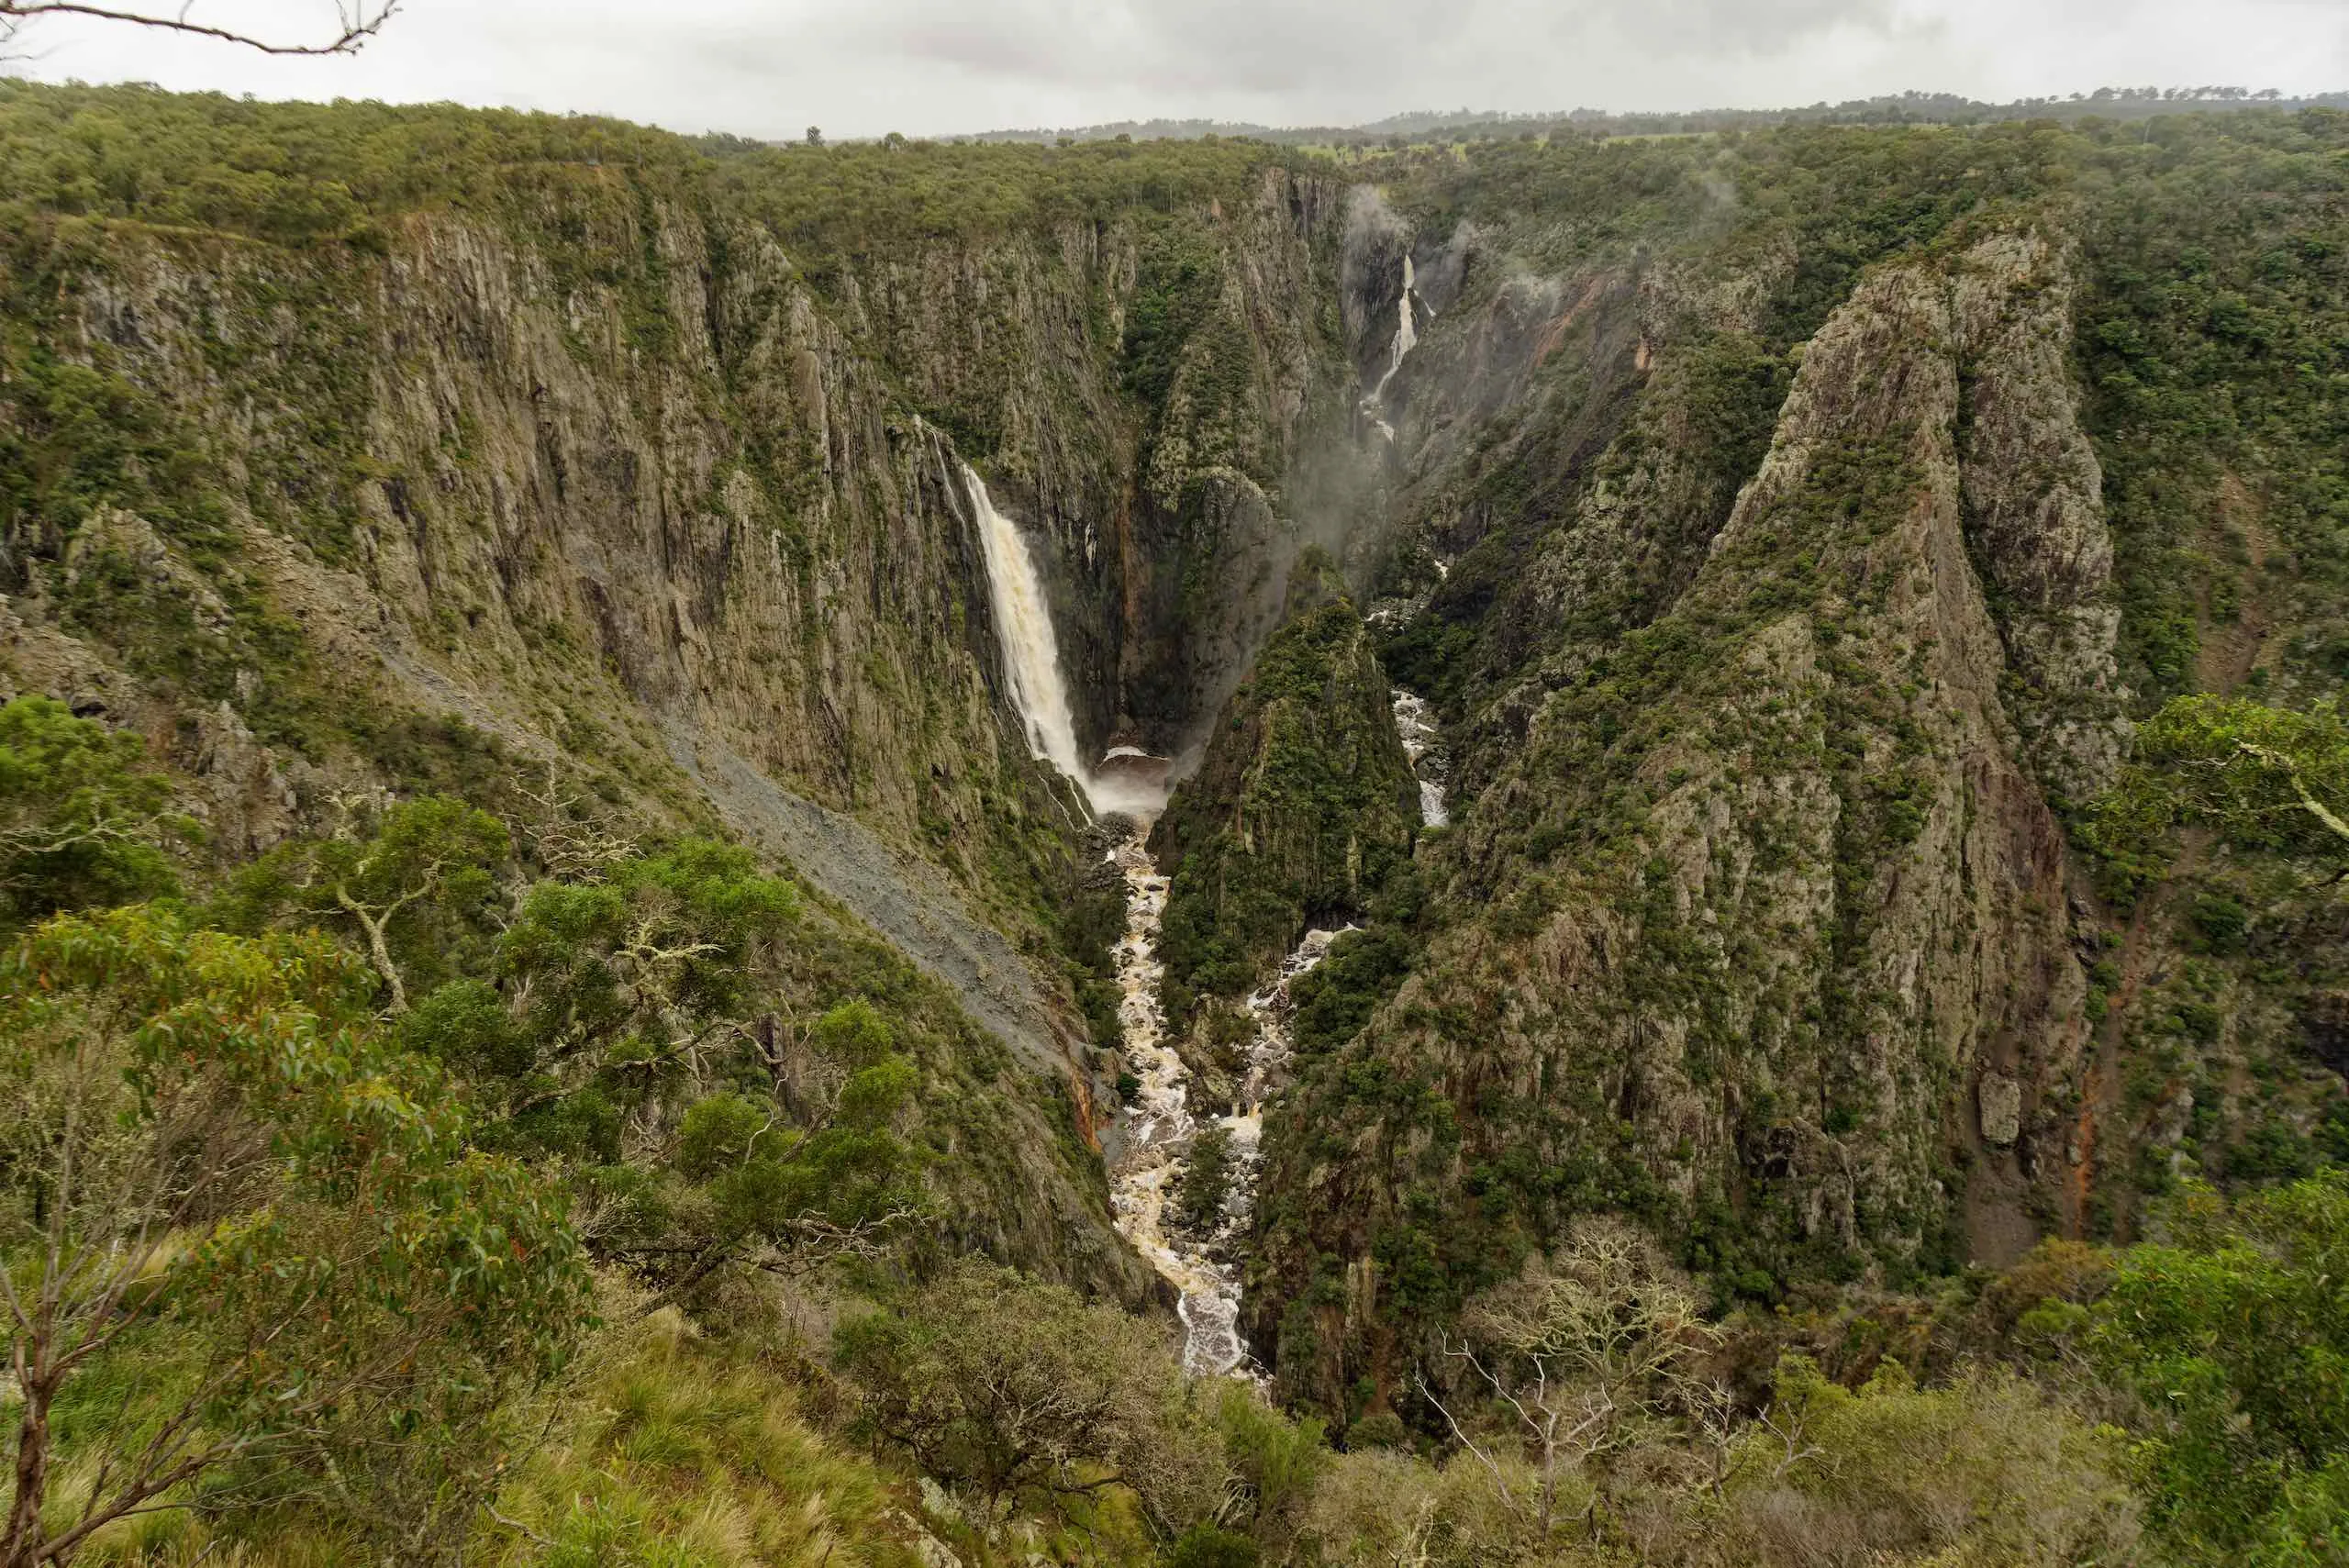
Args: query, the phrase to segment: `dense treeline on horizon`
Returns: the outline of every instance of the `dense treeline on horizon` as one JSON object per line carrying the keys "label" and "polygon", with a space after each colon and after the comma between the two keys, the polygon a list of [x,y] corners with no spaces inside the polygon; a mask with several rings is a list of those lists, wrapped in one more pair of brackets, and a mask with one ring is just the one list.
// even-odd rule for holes
{"label": "dense treeline on horizon", "polygon": [[1233,138],[1354,150],[1406,145],[1529,138],[1564,140],[1702,133],[1798,125],[1979,125],[2032,118],[2073,121],[2092,117],[2129,121],[2166,115],[2251,108],[2349,107],[2349,92],[2291,96],[2276,88],[2125,86],[1993,104],[1952,94],[1921,91],[1787,107],[1634,111],[1581,108],[1552,113],[1431,109],[1402,113],[1357,126],[1278,127],[1244,122],[1160,118],[1071,128],[1006,129],[945,139],[1026,141]]}

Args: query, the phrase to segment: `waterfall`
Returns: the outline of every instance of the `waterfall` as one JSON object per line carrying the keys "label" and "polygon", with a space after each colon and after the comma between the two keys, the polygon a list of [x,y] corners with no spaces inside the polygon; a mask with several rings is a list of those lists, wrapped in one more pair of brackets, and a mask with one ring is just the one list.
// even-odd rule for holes
{"label": "waterfall", "polygon": [[1404,261],[1403,288],[1398,306],[1398,320],[1396,332],[1391,341],[1389,363],[1372,394],[1372,402],[1382,404],[1387,385],[1416,345],[1417,338],[1413,295],[1415,286],[1415,273],[1412,261],[1407,252]]}
{"label": "waterfall", "polygon": [[1218,1119],[1231,1135],[1234,1189],[1208,1235],[1187,1232],[1169,1213],[1204,1121],[1190,1109],[1190,1073],[1168,1039],[1161,995],[1164,971],[1155,951],[1169,886],[1147,851],[1150,828],[1167,799],[1166,762],[1131,746],[1115,746],[1091,768],[1082,762],[1050,608],[1030,550],[1015,524],[996,507],[978,475],[964,463],[960,471],[979,532],[1008,683],[1034,757],[1049,762],[1080,787],[1095,812],[1125,815],[1124,834],[1108,853],[1127,884],[1128,928],[1115,952],[1126,1061],[1138,1082],[1110,1174],[1114,1213],[1120,1231],[1178,1292],[1186,1370],[1202,1376],[1235,1373],[1250,1360],[1239,1330],[1240,1275],[1230,1255],[1252,1207],[1264,1088],[1286,1062],[1286,983],[1319,961],[1334,933],[1311,932],[1272,991],[1249,1001],[1258,1025],[1245,1108]]}
{"label": "waterfall", "polygon": [[1023,719],[1032,757],[1046,761],[1089,793],[1088,772],[1082,763],[1049,604],[1029,548],[1015,524],[994,506],[985,486],[974,471],[963,463],[961,473],[974,509],[1005,666],[1014,705]]}
{"label": "waterfall", "polygon": [[1423,827],[1443,827],[1449,824],[1443,780],[1445,771],[1435,747],[1437,728],[1425,700],[1412,693],[1395,687],[1392,706],[1397,730],[1419,784]]}
{"label": "waterfall", "polygon": [[960,473],[974,506],[1010,694],[1023,722],[1032,757],[1047,762],[1079,787],[1093,811],[1151,815],[1163,808],[1166,799],[1165,762],[1128,745],[1113,748],[1097,766],[1087,767],[1082,761],[1050,606],[1028,543],[1013,521],[994,506],[983,480],[964,462]]}

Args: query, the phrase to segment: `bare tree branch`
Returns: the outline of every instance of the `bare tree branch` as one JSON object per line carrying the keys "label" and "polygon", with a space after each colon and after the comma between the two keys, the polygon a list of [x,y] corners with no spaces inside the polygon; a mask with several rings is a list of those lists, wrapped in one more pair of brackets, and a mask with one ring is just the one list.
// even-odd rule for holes
{"label": "bare tree branch", "polygon": [[0,0],[0,38],[6,38],[26,22],[50,17],[73,17],[136,26],[234,44],[271,55],[288,56],[353,55],[376,35],[398,10],[404,0],[337,0],[336,28],[332,35],[307,42],[262,36],[193,19],[193,0],[170,16],[72,0]]}

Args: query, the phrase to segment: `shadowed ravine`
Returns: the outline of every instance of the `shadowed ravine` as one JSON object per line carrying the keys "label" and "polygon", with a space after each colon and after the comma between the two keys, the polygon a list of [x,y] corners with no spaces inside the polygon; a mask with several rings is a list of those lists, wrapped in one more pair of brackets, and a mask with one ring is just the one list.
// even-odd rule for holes
{"label": "shadowed ravine", "polygon": [[[1096,814],[1123,826],[1108,855],[1126,884],[1127,922],[1115,954],[1127,1069],[1139,1080],[1109,1170],[1116,1227],[1178,1293],[1187,1372],[1218,1376],[1252,1368],[1254,1358],[1238,1329],[1241,1302],[1238,1247],[1250,1224],[1260,1168],[1264,1100],[1284,1081],[1290,1051],[1289,984],[1321,961],[1341,930],[1308,929],[1270,984],[1246,1001],[1255,1025],[1238,1102],[1213,1120],[1228,1134],[1228,1176],[1218,1212],[1205,1224],[1178,1218],[1178,1201],[1195,1142],[1210,1120],[1190,1104],[1197,1086],[1169,1035],[1162,995],[1165,973],[1157,952],[1170,884],[1148,850],[1151,831],[1172,793],[1163,762],[1130,747],[1116,747],[1089,768],[1083,763],[1051,607],[1030,545],[1012,518],[996,507],[978,474],[964,464],[960,469],[980,540],[1004,665],[1004,685],[1019,714],[1030,753],[1070,779]],[[1390,704],[1397,733],[1419,780],[1422,825],[1444,827],[1448,820],[1434,720],[1423,698],[1397,688]],[[1388,386],[1418,342],[1413,268],[1406,256],[1395,331],[1381,376],[1363,401],[1373,428],[1390,444],[1395,434],[1384,417]]]}
{"label": "shadowed ravine", "polygon": [[[1192,1075],[1169,1040],[1161,995],[1164,971],[1156,952],[1169,884],[1146,848],[1151,828],[1168,798],[1163,773],[1132,748],[1119,747],[1090,769],[1078,762],[1070,702],[1048,606],[1029,546],[1010,518],[994,507],[983,482],[966,467],[963,476],[981,538],[1009,691],[1032,754],[1069,777],[1096,812],[1126,825],[1108,857],[1120,869],[1127,893],[1127,928],[1116,953],[1126,1058],[1140,1084],[1109,1173],[1117,1228],[1179,1293],[1178,1313],[1186,1328],[1185,1365],[1197,1375],[1238,1372],[1252,1359],[1237,1329],[1240,1305],[1239,1270],[1230,1253],[1252,1207],[1264,1095],[1285,1067],[1289,1044],[1286,1020],[1289,981],[1319,962],[1338,932],[1309,930],[1271,986],[1248,1000],[1257,1024],[1240,1107],[1218,1119],[1230,1134],[1230,1180],[1220,1213],[1210,1227],[1180,1226],[1168,1210],[1186,1172],[1191,1146],[1205,1124],[1191,1108]],[[1397,721],[1418,699],[1397,696]]]}

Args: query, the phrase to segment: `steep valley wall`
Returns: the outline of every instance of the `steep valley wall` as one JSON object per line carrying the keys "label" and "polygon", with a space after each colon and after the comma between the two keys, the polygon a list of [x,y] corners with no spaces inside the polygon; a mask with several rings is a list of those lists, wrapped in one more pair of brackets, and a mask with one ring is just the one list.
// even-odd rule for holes
{"label": "steep valley wall", "polygon": [[[2256,378],[2338,353],[2268,294],[2337,292],[2339,201],[2315,174],[2188,258],[2166,249],[2190,210],[2130,205],[2143,150],[1997,127],[1961,134],[1809,130],[1714,143],[1415,150],[1357,170],[1247,147],[695,150],[487,159],[474,183],[306,228],[284,210],[198,224],[95,186],[39,187],[0,247],[1,695],[42,691],[149,736],[225,863],[333,823],[343,801],[387,789],[502,787],[545,772],[646,831],[721,826],[790,862],[839,930],[890,943],[966,1023],[986,1103],[928,1107],[957,1129],[949,1240],[1140,1303],[1158,1287],[1111,1229],[1099,1162],[1121,1066],[1084,1009],[1101,966],[1070,912],[1104,880],[1076,791],[1030,754],[1006,682],[965,462],[1030,545],[1051,606],[1079,745],[1174,757],[1182,790],[1152,844],[1167,863],[1172,1021],[1210,1081],[1247,996],[1318,922],[1362,924],[1301,986],[1293,1086],[1267,1110],[1241,1329],[1288,1394],[1345,1419],[1393,1405],[1459,1306],[1592,1209],[1634,1215],[1725,1303],[2010,1260],[2044,1234],[2121,1234],[2161,1183],[2306,1147],[2339,1095],[2343,934],[2273,863],[2211,851],[2144,874],[2158,889],[2130,908],[2089,842],[2090,804],[2129,755],[2132,717],[2195,682],[2306,704],[2335,687],[2349,625],[2326,555],[2335,449],[2318,369],[2266,404]],[[1420,820],[1389,683],[1427,698],[1446,762],[1450,826]],[[2223,300],[2174,305],[2216,275]]]}
{"label": "steep valley wall", "polygon": [[[352,793],[480,776],[540,773],[654,828],[720,823],[769,850],[908,955],[1008,1047],[1031,1162],[978,1202],[972,1227],[1026,1266],[1136,1295],[1147,1274],[1112,1237],[1091,1140],[1114,1076],[1089,1048],[1058,925],[1084,809],[1008,719],[963,460],[985,465],[1052,549],[1057,609],[1076,635],[1087,742],[1178,743],[1201,690],[1234,681],[1254,631],[1249,596],[1278,593],[1288,547],[1270,501],[1319,371],[1311,301],[1331,195],[1276,168],[1213,200],[1133,226],[1047,226],[977,244],[944,239],[812,283],[761,225],[726,211],[689,173],[556,164],[512,172],[495,211],[395,215],[359,243],[279,247],[239,235],[52,217],[13,238],[0,284],[13,308],[10,438],[31,480],[6,539],[7,684],[146,730],[226,859],[328,825]],[[1183,237],[1201,310],[1166,340],[1159,438],[1118,382],[1141,239],[1154,225]],[[1217,650],[1170,674],[1149,650]]]}

